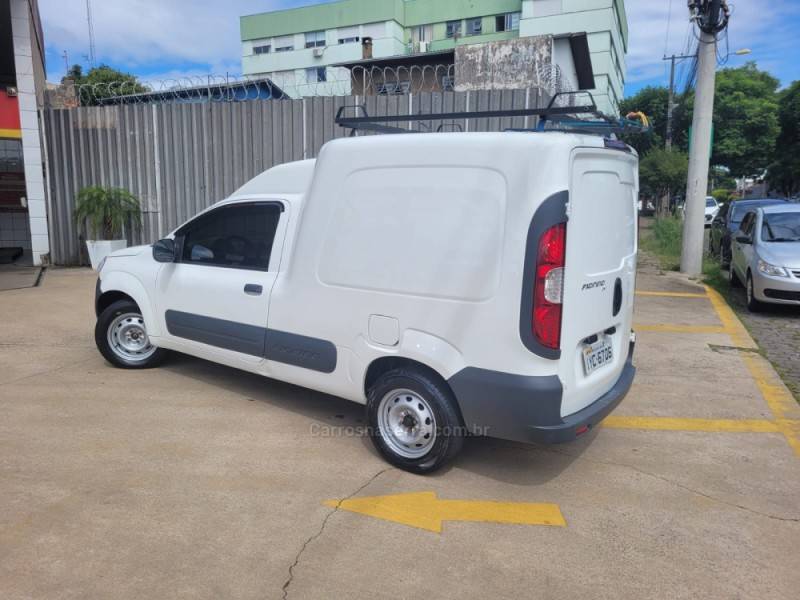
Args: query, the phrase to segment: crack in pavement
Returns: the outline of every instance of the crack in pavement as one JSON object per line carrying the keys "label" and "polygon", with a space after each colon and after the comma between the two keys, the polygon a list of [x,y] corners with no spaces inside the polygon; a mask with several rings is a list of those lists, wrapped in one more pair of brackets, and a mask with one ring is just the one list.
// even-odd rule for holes
{"label": "crack in pavement", "polygon": [[629,464],[598,460],[587,458],[583,456],[571,454],[561,450],[538,447],[541,450],[554,453],[595,464],[625,468],[675,486],[683,490],[705,498],[709,500],[759,516],[783,522],[800,522],[800,518],[783,517],[762,512],[743,505],[721,499],[685,485],[660,475],[643,470],[635,466]]}
{"label": "crack in pavement", "polygon": [[287,579],[282,586],[283,600],[287,599],[289,588],[294,578],[294,570],[298,565],[302,555],[306,549],[308,545],[318,538],[322,535],[330,518],[338,511],[342,503],[354,497],[367,487],[381,475],[388,471],[393,469],[393,467],[386,467],[375,474],[365,483],[349,495],[339,500],[334,508],[330,510],[323,520],[319,529],[316,533],[305,540],[295,557],[293,564],[289,568],[289,574]]}

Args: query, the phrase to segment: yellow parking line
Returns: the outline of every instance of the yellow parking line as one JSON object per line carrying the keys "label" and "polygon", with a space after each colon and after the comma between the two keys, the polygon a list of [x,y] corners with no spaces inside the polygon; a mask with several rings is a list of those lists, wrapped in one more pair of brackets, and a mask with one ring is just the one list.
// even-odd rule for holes
{"label": "yellow parking line", "polygon": [[651,417],[632,417],[611,415],[602,422],[603,427],[615,429],[630,429],[670,431],[710,432],[753,433],[782,433],[780,426],[774,421],[759,419],[713,419],[691,418]]}
{"label": "yellow parking line", "polygon": [[634,329],[640,332],[644,331],[649,332],[676,333],[728,333],[724,327],[720,326],[681,325],[677,324],[635,324]]}
{"label": "yellow parking line", "polygon": [[651,297],[664,297],[687,298],[707,298],[707,294],[697,293],[671,292],[647,291],[637,291],[634,293],[638,296]]}
{"label": "yellow parking line", "polygon": [[[745,364],[770,410],[775,418],[775,423],[797,456],[800,456],[800,409],[791,394],[773,370],[767,366],[766,358],[751,354],[742,358]],[[752,340],[741,322],[720,294],[711,288],[706,287],[710,300],[724,327],[735,345],[742,347],[753,347]]]}

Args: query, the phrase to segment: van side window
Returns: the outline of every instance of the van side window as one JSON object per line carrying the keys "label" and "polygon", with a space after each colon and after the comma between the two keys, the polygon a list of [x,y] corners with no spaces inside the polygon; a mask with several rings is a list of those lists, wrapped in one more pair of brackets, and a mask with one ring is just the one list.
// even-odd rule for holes
{"label": "van side window", "polygon": [[267,271],[274,239],[282,208],[276,203],[262,203],[225,206],[202,215],[179,230],[176,236],[182,239],[181,263]]}

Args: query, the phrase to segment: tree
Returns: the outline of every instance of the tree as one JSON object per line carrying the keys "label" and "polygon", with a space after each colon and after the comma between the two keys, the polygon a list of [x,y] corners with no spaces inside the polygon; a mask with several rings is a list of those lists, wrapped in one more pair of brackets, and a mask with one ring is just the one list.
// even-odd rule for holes
{"label": "tree", "polygon": [[712,164],[726,166],[733,177],[760,176],[772,162],[778,130],[778,97],[776,92],[780,82],[768,73],[759,70],[752,61],[741,67],[724,69],[717,74],[714,116],[714,136],[712,154]]}
{"label": "tree", "polygon": [[769,169],[767,178],[771,188],[787,196],[793,195],[800,191],[800,81],[796,81],[780,94],[778,116],[780,130],[777,139],[778,152],[775,160]]}
{"label": "tree", "polygon": [[657,198],[657,213],[662,214],[669,208],[663,204],[664,196],[668,197],[670,190],[677,190],[685,187],[688,170],[688,157],[686,153],[676,150],[668,151],[662,148],[652,148],[640,162],[639,172],[640,176],[640,186],[643,193],[651,197]]}
{"label": "tree", "polygon": [[[622,115],[639,111],[644,112],[651,121],[654,131],[650,134],[635,134],[625,136],[625,141],[635,148],[641,156],[646,153],[652,148],[659,148],[664,147],[666,140],[667,108],[669,92],[667,88],[658,86],[646,86],[634,95],[622,101],[620,105],[620,111]],[[688,129],[691,113],[687,108],[687,98],[677,94],[675,100],[676,107],[673,113],[673,148],[686,151],[688,144]]]}
{"label": "tree", "polygon": [[80,65],[74,64],[62,80],[64,84],[69,78],[73,81],[76,88],[76,92],[83,106],[98,105],[107,99],[127,95],[148,92],[147,88],[140,83],[136,76],[116,70],[106,65],[102,65],[92,68],[84,75]]}

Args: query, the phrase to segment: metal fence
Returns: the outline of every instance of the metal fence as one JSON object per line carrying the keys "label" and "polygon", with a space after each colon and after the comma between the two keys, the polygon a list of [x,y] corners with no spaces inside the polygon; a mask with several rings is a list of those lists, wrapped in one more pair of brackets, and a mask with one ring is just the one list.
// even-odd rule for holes
{"label": "metal fence", "polygon": [[[169,103],[137,104],[42,110],[48,199],[48,212],[52,263],[60,265],[88,264],[79,229],[72,218],[77,191],[86,186],[97,185],[126,188],[142,201],[142,228],[130,228],[126,235],[130,243],[152,243],[186,220],[231,193],[254,176],[279,163],[315,157],[324,143],[350,133],[334,124],[335,115],[340,106],[364,104],[370,115],[432,114],[456,111],[544,107],[549,96],[539,89],[407,94],[384,96],[317,97],[298,100],[253,100],[245,102]],[[407,125],[410,130],[435,131],[440,128],[470,131],[492,131],[533,126],[532,118],[486,118],[443,123],[440,119]]]}

